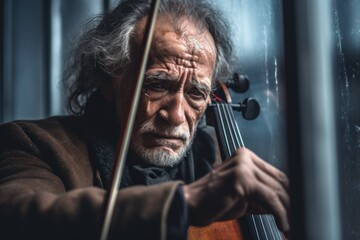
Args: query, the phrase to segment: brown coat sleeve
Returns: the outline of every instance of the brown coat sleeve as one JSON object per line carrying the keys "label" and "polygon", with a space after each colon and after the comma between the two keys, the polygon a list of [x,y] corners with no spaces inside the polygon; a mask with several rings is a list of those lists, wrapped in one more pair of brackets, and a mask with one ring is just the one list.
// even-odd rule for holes
{"label": "brown coat sleeve", "polygon": [[[56,118],[39,122],[26,122],[10,123],[0,126],[0,233],[1,239],[98,239],[101,226],[101,219],[106,192],[102,189],[94,186],[94,171],[89,158],[86,145],[76,132],[76,128],[65,120],[60,124]],[[131,187],[120,191],[118,197],[114,216],[111,236],[115,239],[165,239],[167,214],[176,189],[182,182],[171,182],[148,187]]]}

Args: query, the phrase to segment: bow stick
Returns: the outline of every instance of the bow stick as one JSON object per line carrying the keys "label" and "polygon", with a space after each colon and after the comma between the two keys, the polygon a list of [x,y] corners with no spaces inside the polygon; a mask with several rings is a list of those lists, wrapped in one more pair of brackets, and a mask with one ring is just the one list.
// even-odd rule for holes
{"label": "bow stick", "polygon": [[155,26],[160,0],[154,0],[152,2],[147,22],[147,26],[144,31],[144,36],[142,44],[143,52],[138,72],[136,85],[135,87],[135,91],[131,100],[130,108],[124,126],[122,126],[122,130],[119,139],[120,147],[116,161],[115,160],[110,186],[106,200],[106,205],[101,234],[100,239],[103,240],[107,240],[109,234],[111,222],[120,185],[126,160],[126,157],[134,124],[141,92],[147,63]]}

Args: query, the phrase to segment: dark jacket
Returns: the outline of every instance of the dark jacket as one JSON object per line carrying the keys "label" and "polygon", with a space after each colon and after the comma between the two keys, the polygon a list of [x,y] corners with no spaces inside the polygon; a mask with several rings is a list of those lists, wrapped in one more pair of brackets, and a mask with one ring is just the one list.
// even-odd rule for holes
{"label": "dark jacket", "polygon": [[[106,192],[103,188],[103,183],[97,166],[92,155],[93,150],[88,138],[84,121],[82,117],[68,116],[70,117],[55,117],[43,120],[33,121],[18,121],[0,125],[0,219],[1,239],[98,239],[101,226],[101,222]],[[112,223],[112,235],[115,239],[121,236],[127,236],[123,239],[166,239],[167,221],[170,207],[179,185],[184,183],[180,181],[171,181],[150,186],[134,186],[123,189],[119,192],[116,204],[116,210]],[[211,156],[212,152],[207,151],[206,155]]]}

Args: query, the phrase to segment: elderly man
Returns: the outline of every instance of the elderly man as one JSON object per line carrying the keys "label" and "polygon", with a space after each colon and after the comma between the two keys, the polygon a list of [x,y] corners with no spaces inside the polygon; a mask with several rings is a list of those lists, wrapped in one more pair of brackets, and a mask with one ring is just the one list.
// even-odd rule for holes
{"label": "elderly man", "polygon": [[[217,221],[235,219],[247,214],[258,213],[271,213],[275,216],[279,229],[289,231],[287,216],[289,204],[287,191],[288,183],[285,175],[262,160],[248,149],[241,149],[235,152],[229,160],[213,169],[212,165],[216,161],[215,146],[201,119],[209,103],[213,80],[226,76],[231,49],[227,26],[220,14],[204,1],[178,0],[163,0],[161,4],[145,75],[144,82],[121,187],[116,200],[116,206],[111,229],[111,238],[134,239],[185,239],[189,225],[201,226]],[[149,10],[149,0],[129,0],[121,3],[116,9],[104,16],[98,24],[84,35],[74,53],[74,60],[65,80],[70,92],[69,105],[72,116],[55,117],[38,121],[20,121],[3,124],[0,128],[0,216],[1,235],[12,239],[98,239],[101,227],[106,195],[117,146],[117,141],[129,105],[128,101],[136,78],[136,66]]]}

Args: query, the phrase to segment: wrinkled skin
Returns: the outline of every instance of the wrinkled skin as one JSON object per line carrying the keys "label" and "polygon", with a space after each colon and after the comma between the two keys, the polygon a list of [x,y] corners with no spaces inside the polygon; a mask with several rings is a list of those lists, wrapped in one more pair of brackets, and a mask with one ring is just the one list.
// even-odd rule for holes
{"label": "wrinkled skin", "polygon": [[[211,82],[215,61],[215,49],[212,37],[207,31],[202,30],[198,30],[194,24],[185,20],[181,21],[180,29],[181,35],[176,32],[168,20],[163,19],[155,31],[149,60],[145,75],[143,93],[141,97],[133,134],[133,140],[140,149],[135,149],[139,153],[143,149],[154,152],[160,152],[177,157],[172,162],[165,165],[172,165],[181,160],[194,135],[197,123],[204,113],[210,98]],[[141,21],[135,39],[140,38],[144,22]],[[150,130],[141,131],[141,127],[145,124],[151,125]],[[155,161],[157,157],[147,160],[150,162]]]}
{"label": "wrinkled skin", "polygon": [[[149,60],[145,76],[144,85],[135,122],[131,142],[137,142],[138,147],[133,143],[133,147],[140,155],[144,152],[161,153],[176,157],[165,162],[156,162],[157,156],[148,155],[147,161],[155,165],[171,165],[177,163],[182,157],[181,153],[190,143],[199,120],[203,115],[210,100],[211,80],[215,65],[216,51],[213,38],[207,30],[200,28],[190,21],[183,19],[178,22],[178,28],[174,28],[170,20],[165,17],[160,17],[155,31]],[[288,215],[289,204],[288,187],[289,183],[286,175],[264,161],[248,149],[243,148],[238,150],[225,162],[200,179],[190,184],[183,186],[185,200],[188,204],[190,225],[198,226],[205,225],[214,221],[226,220],[240,217],[246,214],[269,213],[273,214],[280,230],[289,232]],[[115,88],[122,93],[117,95],[117,106],[119,118],[123,115],[123,108],[129,98],[129,79],[135,79],[135,75],[130,71],[125,74],[126,78],[114,83]],[[135,46],[133,54],[135,55],[140,43],[146,19],[139,21],[133,41]],[[142,127],[148,125],[147,130]]]}

